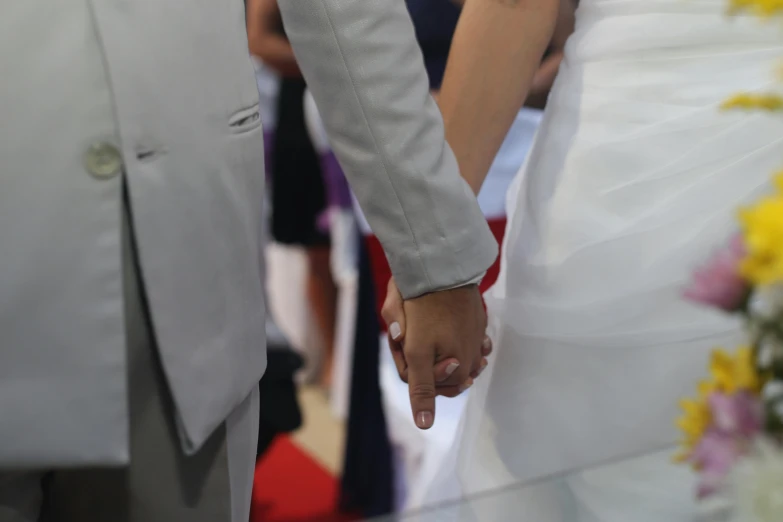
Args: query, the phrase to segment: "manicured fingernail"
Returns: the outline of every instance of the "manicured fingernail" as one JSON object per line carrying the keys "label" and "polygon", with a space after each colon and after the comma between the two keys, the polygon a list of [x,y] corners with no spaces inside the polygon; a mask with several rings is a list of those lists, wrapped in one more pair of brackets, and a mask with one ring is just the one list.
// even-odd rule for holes
{"label": "manicured fingernail", "polygon": [[416,423],[418,428],[423,429],[428,429],[432,427],[433,421],[433,416],[432,412],[419,412],[416,418]]}
{"label": "manicured fingernail", "polygon": [[447,376],[449,376],[453,374],[460,365],[458,362],[452,362],[445,368],[445,372]]}
{"label": "manicured fingernail", "polygon": [[481,363],[480,367],[477,373],[477,376],[481,374],[486,368],[488,365],[488,361],[485,359],[483,359]]}
{"label": "manicured fingernail", "polygon": [[393,340],[398,340],[402,333],[401,330],[400,324],[398,322],[394,322],[390,324],[389,328],[389,332]]}
{"label": "manicured fingernail", "polygon": [[482,349],[486,352],[492,349],[492,343],[491,339],[487,336],[486,335],[482,343]]}

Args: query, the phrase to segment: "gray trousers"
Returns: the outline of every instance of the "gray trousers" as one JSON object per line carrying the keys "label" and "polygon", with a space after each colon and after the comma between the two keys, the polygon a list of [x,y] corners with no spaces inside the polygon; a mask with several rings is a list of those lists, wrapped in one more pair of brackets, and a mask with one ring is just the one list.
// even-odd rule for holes
{"label": "gray trousers", "polygon": [[[238,407],[196,455],[186,456],[182,451],[171,400],[158,358],[145,304],[133,246],[132,235],[126,213],[123,220],[123,261],[131,433],[131,461],[128,467],[113,469],[78,469],[14,472],[0,471],[0,522],[248,522],[257,441],[259,406],[257,389]],[[41,429],[47,429],[43,418]]]}

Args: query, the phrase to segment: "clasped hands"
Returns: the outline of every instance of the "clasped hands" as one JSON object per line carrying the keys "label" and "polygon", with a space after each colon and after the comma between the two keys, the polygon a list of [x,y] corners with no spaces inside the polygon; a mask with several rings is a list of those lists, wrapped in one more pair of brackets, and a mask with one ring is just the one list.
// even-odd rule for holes
{"label": "clasped hands", "polygon": [[389,344],[400,378],[408,384],[412,411],[416,425],[421,429],[429,429],[433,425],[435,417],[435,399],[437,395],[455,397],[470,387],[488,363],[486,357],[492,352],[492,342],[486,335],[487,318],[478,286],[474,285],[436,292],[404,301],[392,278],[388,285],[386,298],[382,310],[382,316],[388,327]]}

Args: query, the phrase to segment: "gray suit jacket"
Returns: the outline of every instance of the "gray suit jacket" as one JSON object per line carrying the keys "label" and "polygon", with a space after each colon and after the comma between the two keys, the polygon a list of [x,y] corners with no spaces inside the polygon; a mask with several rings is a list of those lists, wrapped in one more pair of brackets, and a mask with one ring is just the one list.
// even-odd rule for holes
{"label": "gray suit jacket", "polygon": [[[127,401],[120,236],[121,187],[124,179],[129,189],[140,264],[161,360],[171,388],[185,449],[197,449],[257,383],[265,368],[263,283],[260,269],[263,186],[263,145],[255,78],[247,50],[242,1],[183,2],[179,0],[136,0],[129,2],[75,0],[67,2],[4,2],[0,7],[0,276],[0,466],[27,467],[123,463],[129,461]],[[407,297],[463,283],[484,271],[496,257],[496,244],[444,141],[441,117],[427,90],[425,74],[404,3],[399,0],[281,0],[286,26],[340,158],[369,219],[384,244],[401,289]]]}

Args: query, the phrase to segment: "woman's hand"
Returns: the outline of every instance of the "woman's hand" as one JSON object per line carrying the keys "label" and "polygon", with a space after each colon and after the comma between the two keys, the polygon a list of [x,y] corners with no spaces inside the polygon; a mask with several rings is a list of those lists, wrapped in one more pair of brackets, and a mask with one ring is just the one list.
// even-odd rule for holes
{"label": "woman's hand", "polygon": [[[489,337],[485,335],[478,341],[474,351],[467,356],[455,353],[456,346],[439,346],[432,359],[432,369],[434,377],[436,395],[455,397],[470,387],[474,381],[487,366],[488,362],[486,358],[492,351],[492,343]],[[382,310],[382,316],[388,327],[388,341],[400,378],[408,384],[408,362],[421,354],[409,353],[416,348],[406,348],[405,340],[407,329],[405,303],[393,279],[389,280],[386,297]],[[431,426],[432,419],[416,419],[417,426],[425,429]],[[474,359],[469,361],[460,361],[460,357]],[[471,291],[467,288],[453,291]],[[432,324],[433,329],[442,325]],[[486,327],[486,315],[483,326]],[[412,403],[414,393],[412,389]]]}
{"label": "woman's hand", "polygon": [[555,79],[561,62],[563,58],[563,51],[555,51],[546,58],[542,62],[535,74],[529,91],[530,95],[543,94],[548,94],[553,85]]}
{"label": "woman's hand", "polygon": [[551,53],[543,60],[534,76],[530,91],[530,95],[539,94],[547,94],[553,85],[554,81],[564,57],[564,51],[567,40],[573,32],[575,27],[575,2],[572,0],[561,0],[557,18],[552,39],[550,43]]}

